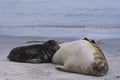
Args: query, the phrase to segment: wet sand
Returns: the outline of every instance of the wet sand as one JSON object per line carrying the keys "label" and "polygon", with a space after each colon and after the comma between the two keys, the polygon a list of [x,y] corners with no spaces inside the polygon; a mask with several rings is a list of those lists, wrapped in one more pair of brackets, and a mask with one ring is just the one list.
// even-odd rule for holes
{"label": "wet sand", "polygon": [[[108,74],[102,77],[89,76],[87,75],[72,73],[64,72],[56,70],[55,67],[57,65],[50,63],[36,64],[24,63],[12,62],[7,59],[7,55],[9,54],[10,50],[14,48],[15,47],[25,45],[29,45],[29,44],[25,42],[29,41],[46,40],[50,39],[51,38],[35,37],[20,37],[4,36],[0,36],[0,80],[22,80],[20,79],[27,80],[60,80],[93,80],[119,80],[120,78],[120,59],[120,47],[119,42],[120,44],[120,39],[109,39],[97,40],[97,42],[100,47],[105,54],[109,63],[110,70],[109,68]],[[55,38],[56,40],[63,41],[68,41],[77,40],[73,38],[69,39]]]}

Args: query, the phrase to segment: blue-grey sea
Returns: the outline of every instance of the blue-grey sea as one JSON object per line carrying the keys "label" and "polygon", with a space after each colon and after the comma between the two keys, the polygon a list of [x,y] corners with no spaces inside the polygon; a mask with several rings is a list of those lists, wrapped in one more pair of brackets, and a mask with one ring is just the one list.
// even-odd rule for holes
{"label": "blue-grey sea", "polygon": [[24,25],[28,26],[32,25],[33,26],[38,25],[36,26],[43,25],[59,25],[80,26],[101,26],[117,26],[117,28],[120,24],[120,0],[0,0],[0,25],[9,26],[17,26]]}
{"label": "blue-grey sea", "polygon": [[56,37],[75,37],[80,38],[86,36],[90,37],[91,38],[101,39],[102,38],[120,38],[120,0],[0,0],[0,35],[22,36],[28,36]]}

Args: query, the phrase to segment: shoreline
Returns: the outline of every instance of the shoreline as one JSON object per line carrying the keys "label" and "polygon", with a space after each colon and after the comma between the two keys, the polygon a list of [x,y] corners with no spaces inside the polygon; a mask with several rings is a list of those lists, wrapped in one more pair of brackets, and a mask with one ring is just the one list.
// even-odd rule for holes
{"label": "shoreline", "polygon": [[91,25],[93,24],[89,25],[84,25],[86,24],[82,25],[74,25],[70,24],[72,25],[66,24],[61,24],[63,25],[59,24],[52,24],[54,25],[48,24],[50,25],[46,24],[42,25],[38,24],[30,25],[2,25],[1,23],[0,27],[2,28],[3,27],[15,27],[13,28],[18,27],[30,28],[34,28],[32,27],[37,28],[105,28],[103,29],[111,28],[120,28],[119,25],[120,27],[120,24],[101,24]]}
{"label": "shoreline", "polygon": [[57,38],[61,39],[59,38],[68,39],[66,38],[70,39],[72,38],[79,39],[85,37],[87,37],[91,39],[97,39],[95,40],[100,39],[120,39],[120,28],[52,28],[48,27],[50,28],[33,27],[1,27],[0,30],[0,35],[9,36],[28,37],[28,36],[31,37],[35,37],[50,38]]}

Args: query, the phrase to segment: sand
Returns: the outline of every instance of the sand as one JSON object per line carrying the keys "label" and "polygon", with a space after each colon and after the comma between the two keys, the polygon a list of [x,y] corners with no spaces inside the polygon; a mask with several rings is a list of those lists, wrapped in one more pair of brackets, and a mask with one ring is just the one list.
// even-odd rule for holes
{"label": "sand", "polygon": [[[105,56],[106,56],[110,67],[107,75],[100,77],[90,76],[81,74],[71,73],[60,71],[56,70],[55,67],[57,65],[50,63],[37,64],[23,63],[13,62],[8,60],[7,57],[8,53],[9,55],[10,50],[14,48],[15,47],[25,45],[29,45],[25,42],[35,40],[44,40],[48,38],[34,37],[20,37],[4,36],[0,36],[0,80],[120,80],[120,52],[120,47],[119,42],[120,44],[120,39],[111,39],[97,40],[98,44],[105,54]],[[64,40],[67,41],[71,39],[69,39]],[[72,39],[70,40],[75,40],[73,39]]]}

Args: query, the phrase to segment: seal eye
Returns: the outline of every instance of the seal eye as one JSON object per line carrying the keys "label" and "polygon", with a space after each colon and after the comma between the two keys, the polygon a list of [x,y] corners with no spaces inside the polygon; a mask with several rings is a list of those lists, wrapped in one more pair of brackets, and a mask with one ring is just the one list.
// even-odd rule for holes
{"label": "seal eye", "polygon": [[93,40],[90,41],[95,44],[97,43]]}
{"label": "seal eye", "polygon": [[84,37],[83,40],[89,41],[91,43],[96,44],[95,40],[91,40],[86,37]]}

